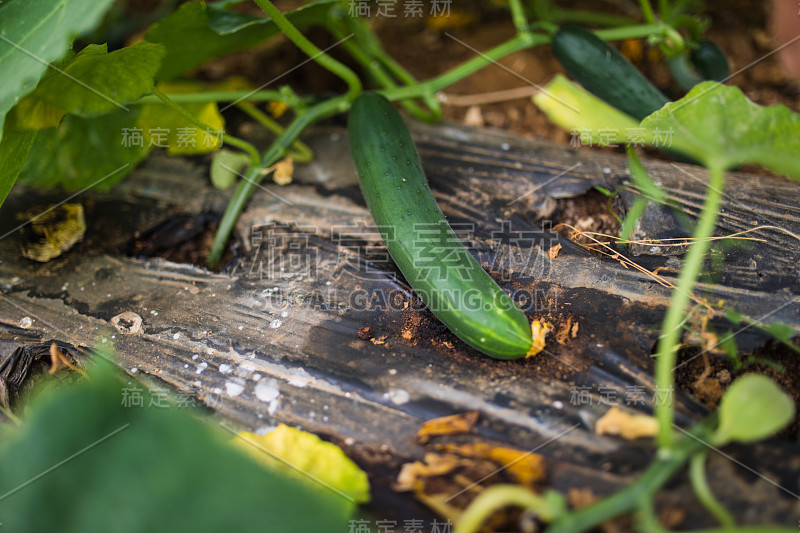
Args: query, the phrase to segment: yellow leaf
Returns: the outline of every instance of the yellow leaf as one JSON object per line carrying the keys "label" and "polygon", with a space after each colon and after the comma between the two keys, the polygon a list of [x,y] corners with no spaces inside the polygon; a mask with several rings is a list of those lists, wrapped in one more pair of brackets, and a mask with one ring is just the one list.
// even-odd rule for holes
{"label": "yellow leaf", "polygon": [[[190,121],[180,113],[163,104],[151,104],[143,105],[137,121],[137,127],[142,129],[142,134],[146,146],[165,148],[170,155],[194,155],[212,152],[221,147],[225,122],[215,102],[180,104],[184,109],[199,120],[212,128],[214,132],[208,132]],[[198,91],[204,85],[191,82],[173,82],[166,84],[162,84],[157,87],[167,95]]]}
{"label": "yellow leaf", "polygon": [[83,206],[78,203],[66,203],[61,205],[42,207],[34,207],[25,212],[16,214],[18,219],[30,223],[23,229],[28,241],[22,248],[22,255],[29,259],[40,262],[47,262],[67,251],[83,238],[86,229]]}
{"label": "yellow leaf", "polygon": [[531,488],[539,481],[543,479],[546,471],[545,460],[543,456],[527,451],[523,451],[511,448],[490,445],[485,443],[459,445],[453,444],[447,444],[436,447],[449,453],[454,453],[466,458],[477,459],[486,459],[505,469],[509,473],[520,483]]}
{"label": "yellow leaf", "polygon": [[422,428],[417,432],[416,436],[420,443],[424,444],[429,441],[431,437],[448,435],[469,433],[478,421],[479,415],[479,411],[472,411],[470,412],[435,418],[425,422]]}
{"label": "yellow leaf", "polygon": [[658,428],[657,422],[653,417],[645,415],[633,415],[625,412],[616,407],[612,407],[606,414],[597,421],[595,429],[597,434],[604,434],[619,435],[626,439],[631,440],[643,437],[651,437],[657,434]]}
{"label": "yellow leaf", "polygon": [[277,184],[282,186],[290,184],[292,180],[293,168],[294,170],[292,157],[287,157],[273,165],[274,172],[273,177],[273,181]]}
{"label": "yellow leaf", "polygon": [[369,501],[369,482],[366,474],[354,463],[350,460],[338,446],[323,441],[315,435],[280,424],[273,432],[261,436],[247,432],[240,432],[233,441],[234,445],[268,469],[282,471],[292,476],[298,477],[311,484],[332,490],[356,503],[365,503]]}
{"label": "yellow leaf", "polygon": [[37,130],[58,127],[66,112],[63,110],[29,94],[17,103],[13,111],[15,118],[15,123],[19,128]]}
{"label": "yellow leaf", "polygon": [[542,351],[545,347],[547,334],[553,330],[553,326],[548,322],[536,319],[531,323],[532,339],[532,345],[525,357],[531,357],[536,355]]}
{"label": "yellow leaf", "polygon": [[282,101],[269,101],[266,106],[268,112],[275,118],[280,118],[285,112],[288,108],[287,104]]}

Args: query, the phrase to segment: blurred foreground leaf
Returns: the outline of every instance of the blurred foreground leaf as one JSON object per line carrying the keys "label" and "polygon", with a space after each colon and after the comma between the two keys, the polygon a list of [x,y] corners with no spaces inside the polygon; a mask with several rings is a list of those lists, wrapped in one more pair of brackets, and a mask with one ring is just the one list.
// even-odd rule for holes
{"label": "blurred foreground leaf", "polygon": [[[328,490],[309,487],[285,476],[254,467],[254,462],[228,445],[228,434],[204,423],[174,405],[160,407],[135,383],[122,383],[108,364],[100,364],[90,372],[90,379],[34,401],[21,427],[0,427],[0,520],[7,531],[111,532],[188,531],[195,533],[227,531],[326,532],[347,532],[349,501]],[[123,406],[135,389],[142,395],[142,407]]]}
{"label": "blurred foreground leaf", "polygon": [[0,3],[0,81],[0,131],[7,112],[26,94],[35,88],[37,83],[48,68],[48,63],[55,61],[66,53],[75,36],[94,29],[107,9],[113,4],[112,0],[6,0]]}

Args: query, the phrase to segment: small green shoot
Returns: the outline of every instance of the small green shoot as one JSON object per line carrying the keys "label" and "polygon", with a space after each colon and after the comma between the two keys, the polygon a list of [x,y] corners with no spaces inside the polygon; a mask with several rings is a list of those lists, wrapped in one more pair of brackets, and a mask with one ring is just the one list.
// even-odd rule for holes
{"label": "small green shoot", "polygon": [[213,155],[210,171],[211,182],[217,189],[226,190],[232,187],[236,182],[237,177],[247,166],[250,161],[249,157],[241,153],[225,149],[221,149]]}
{"label": "small green shoot", "polygon": [[747,374],[734,381],[724,394],[719,409],[719,425],[712,437],[713,445],[722,446],[733,441],[744,443],[754,442],[775,434],[789,424],[794,417],[795,407],[791,398],[785,393],[770,379],[760,374]]}

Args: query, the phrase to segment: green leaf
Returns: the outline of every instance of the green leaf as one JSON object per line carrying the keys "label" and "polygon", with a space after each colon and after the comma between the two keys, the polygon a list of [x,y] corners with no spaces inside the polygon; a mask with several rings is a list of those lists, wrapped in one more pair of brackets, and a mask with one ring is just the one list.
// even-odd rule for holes
{"label": "green leaf", "polygon": [[[202,2],[185,3],[175,12],[152,26],[146,35],[146,40],[153,43],[164,43],[167,51],[157,78],[162,81],[173,79],[211,59],[247,49],[279,33],[277,26],[270,19],[235,14],[213,4],[208,6]],[[328,11],[339,0],[323,0],[285,14],[295,26],[322,25],[326,23]]]}
{"label": "green leaf", "polygon": [[[56,107],[35,97],[36,89],[19,101],[11,110],[8,115],[7,120],[11,120],[21,128],[37,130],[58,127],[66,112],[62,109]],[[60,73],[76,55],[74,51],[70,49],[63,57],[52,63],[39,82],[39,86],[54,76],[61,75]]]}
{"label": "green leaf", "polygon": [[682,99],[668,104],[643,120],[642,125],[650,132],[670,132],[672,137],[672,148],[703,162],[707,167],[725,170],[744,163],[755,163],[793,178],[800,179],[800,116],[783,105],[765,107],[757,105],[746,97],[739,88],[710,81],[697,85]]}
{"label": "green leaf", "polygon": [[738,88],[709,81],[697,85],[681,100],[669,103],[643,120],[640,125],[559,74],[544,90],[533,97],[534,102],[559,126],[578,135],[583,143],[604,145],[623,143],[634,146],[646,144],[683,153],[713,169],[726,170],[744,163],[755,163],[800,180],[800,116],[783,105],[764,107],[751,102]]}
{"label": "green leaf", "polygon": [[155,76],[165,52],[163,46],[145,42],[140,43],[108,53],[106,45],[88,45],[70,61],[61,73],[45,78],[27,98],[39,100],[67,112],[87,116],[105,113],[125,108],[124,104],[152,92]]}
{"label": "green leaf", "polygon": [[767,323],[754,319],[739,312],[732,308],[725,307],[726,319],[735,324],[739,324],[743,321],[750,326],[760,330],[770,335],[797,353],[800,353],[800,348],[791,341],[799,334],[795,328],[788,324],[778,321]]}
{"label": "green leaf", "polygon": [[7,112],[28,93],[33,90],[50,63],[62,57],[69,48],[75,36],[91,30],[97,26],[106,10],[112,5],[113,0],[6,0],[0,3],[0,81],[0,127],[4,123]]}
{"label": "green leaf", "polygon": [[635,151],[631,146],[627,146],[627,153],[629,157],[629,167],[633,183],[638,189],[642,195],[658,203],[664,203],[667,199],[663,190],[650,178],[649,174],[641,162]]}
{"label": "green leaf", "polygon": [[17,178],[21,171],[36,137],[36,131],[11,129],[7,121],[4,128],[6,130],[0,141],[0,206],[1,206],[12,188]]}
{"label": "green leaf", "polygon": [[647,199],[639,197],[635,199],[627,213],[622,223],[619,235],[621,240],[630,240],[633,236],[633,231],[637,222],[645,211],[649,203]]}
{"label": "green leaf", "polygon": [[762,324],[761,330],[769,334],[791,349],[800,354],[800,349],[790,341],[799,334],[793,326],[777,321],[766,324]]}
{"label": "green leaf", "polygon": [[[168,401],[166,390],[150,396],[138,382],[118,379],[106,363],[90,371],[91,378],[34,399],[21,428],[4,428],[0,453],[0,511],[4,529],[11,531],[56,531],[68,533],[107,531],[137,533],[144,531],[189,531],[195,533],[262,531],[297,533],[347,531],[351,502],[322,487],[312,488],[295,480],[257,467],[252,460],[228,444],[229,433],[191,416],[188,410]],[[141,399],[141,404],[129,400],[135,395]]]}
{"label": "green leaf", "polygon": [[719,446],[732,441],[747,443],[763,439],[781,430],[794,418],[795,407],[792,399],[777,386],[772,380],[761,374],[748,374],[733,381],[723,396],[719,409],[719,425],[713,437],[714,444]]}
{"label": "green leaf", "polygon": [[149,153],[150,147],[143,139],[143,134],[135,125],[137,110],[133,107],[130,112],[118,111],[96,117],[86,118],[68,114],[59,127],[40,131],[20,176],[20,182],[47,188],[58,186],[74,190],[90,186],[100,190],[107,190],[127,175]]}
{"label": "green leaf", "polygon": [[719,346],[730,359],[734,366],[734,370],[740,370],[742,365],[739,355],[738,345],[735,338],[735,335],[731,329],[729,329],[720,337]]}
{"label": "green leaf", "polygon": [[229,150],[221,149],[214,154],[210,170],[210,175],[212,183],[217,189],[223,190],[227,190],[235,184],[238,174],[245,168],[250,161],[249,157],[242,153]]}
{"label": "green leaf", "polygon": [[370,499],[368,476],[354,463],[348,458],[338,446],[323,441],[316,435],[280,424],[274,431],[262,436],[247,432],[240,432],[233,443],[255,459],[269,470],[282,472],[302,479],[309,484],[327,486],[345,495],[355,503],[367,503]]}
{"label": "green leaf", "polygon": [[[225,121],[215,102],[181,104],[185,110],[206,125],[212,127],[215,133],[211,133],[188,120],[184,115],[164,104],[148,104],[142,106],[136,125],[142,130],[147,145],[165,148],[170,155],[194,155],[212,152],[222,147],[222,137],[221,133],[224,129]],[[186,81],[159,85],[159,89],[168,95],[202,90],[202,84]]]}

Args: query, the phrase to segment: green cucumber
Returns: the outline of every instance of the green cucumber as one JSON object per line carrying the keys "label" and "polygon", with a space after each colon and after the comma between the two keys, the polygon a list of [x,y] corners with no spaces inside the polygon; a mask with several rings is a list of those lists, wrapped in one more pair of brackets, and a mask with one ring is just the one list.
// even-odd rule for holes
{"label": "green cucumber", "polygon": [[712,41],[702,40],[697,43],[697,48],[691,51],[691,60],[694,66],[703,79],[724,82],[730,75],[730,68],[728,59],[724,52]]}
{"label": "green cucumber", "polygon": [[694,86],[704,81],[697,73],[694,68],[693,64],[689,61],[688,54],[681,53],[677,55],[667,58],[667,63],[673,78],[678,85],[683,89],[687,91],[691,90]]}
{"label": "green cucumber", "polygon": [[498,359],[513,359],[525,356],[532,346],[531,328],[524,314],[514,302],[492,279],[459,241],[433,197],[409,132],[401,116],[386,98],[376,93],[365,93],[355,100],[350,111],[348,129],[352,152],[364,198],[391,256],[407,281],[430,310],[461,340],[485,354]]}
{"label": "green cucumber", "polygon": [[640,121],[670,101],[639,72],[637,68],[612,46],[589,30],[576,26],[565,26],[556,31],[552,39],[552,48],[554,54],[569,76],[581,84],[584,88],[612,106]]}

